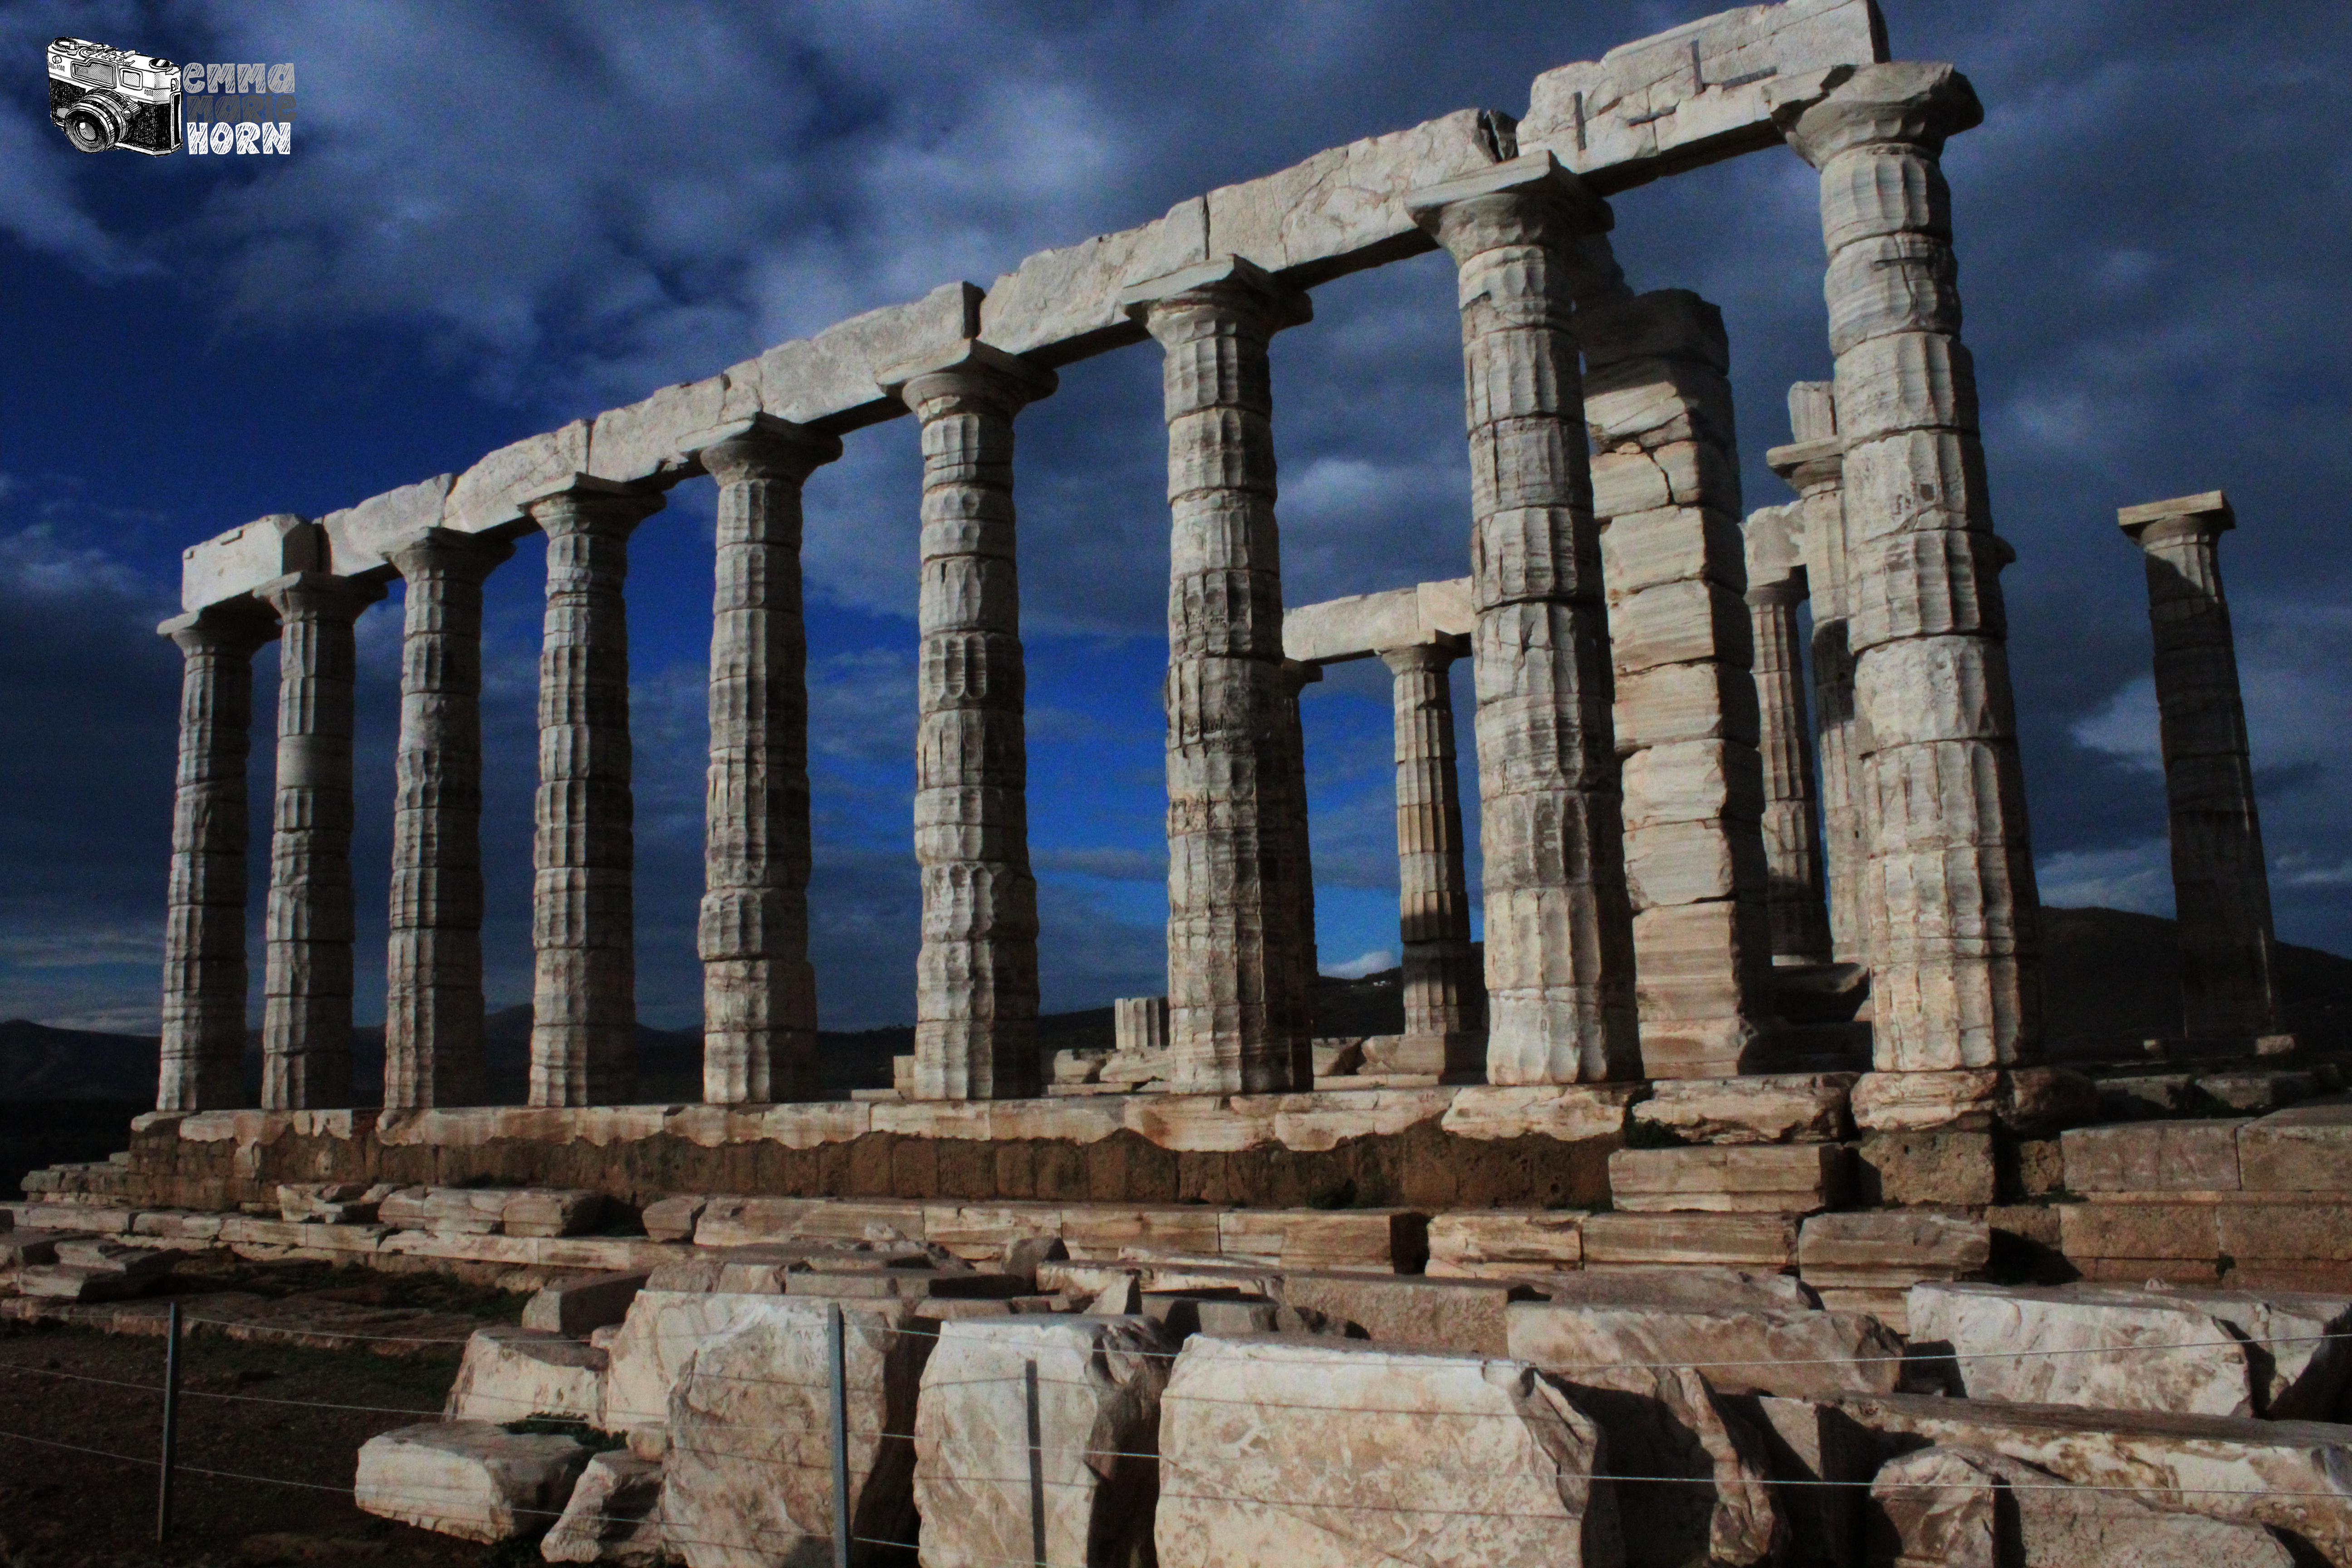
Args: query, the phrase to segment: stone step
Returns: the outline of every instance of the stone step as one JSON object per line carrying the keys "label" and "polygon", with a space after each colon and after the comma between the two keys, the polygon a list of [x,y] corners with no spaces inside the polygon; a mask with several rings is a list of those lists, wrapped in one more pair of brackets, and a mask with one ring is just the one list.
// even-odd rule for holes
{"label": "stone step", "polygon": [[1834,1143],[1813,1142],[1780,1145],[1708,1145],[1685,1148],[1619,1150],[1610,1156],[1608,1168],[1613,1203],[1618,1210],[1632,1213],[1702,1212],[1802,1215],[1839,1205],[1846,1194],[1847,1150]]}
{"label": "stone step", "polygon": [[1700,1264],[1777,1272],[1797,1263],[1798,1224],[1794,1217],[1780,1214],[1668,1214],[1608,1213],[1591,1215],[1581,1226],[1584,1258],[1587,1268],[1622,1265]]}

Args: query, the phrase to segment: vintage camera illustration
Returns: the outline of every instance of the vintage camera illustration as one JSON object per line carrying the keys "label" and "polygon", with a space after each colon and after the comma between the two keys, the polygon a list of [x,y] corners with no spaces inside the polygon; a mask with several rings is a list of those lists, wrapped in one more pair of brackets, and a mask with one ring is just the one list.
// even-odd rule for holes
{"label": "vintage camera illustration", "polygon": [[183,132],[181,68],[174,62],[84,39],[58,37],[47,48],[51,118],[78,150],[93,153],[117,148],[154,155],[169,154],[182,146]]}

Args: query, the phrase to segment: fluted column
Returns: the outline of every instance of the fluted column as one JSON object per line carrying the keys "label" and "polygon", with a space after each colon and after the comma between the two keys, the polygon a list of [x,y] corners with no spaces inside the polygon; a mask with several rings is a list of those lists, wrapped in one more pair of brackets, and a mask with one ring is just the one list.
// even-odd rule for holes
{"label": "fluted column", "polygon": [[384,595],[383,584],[303,572],[270,580],[254,593],[278,611],[282,627],[270,892],[267,910],[262,1107],[269,1110],[340,1109],[351,1105],[354,913],[349,847],[353,818],[352,755],[355,674],[354,622],[362,610]]}
{"label": "fluted column", "polygon": [[2233,511],[2221,491],[2121,509],[2118,522],[2144,552],[2155,652],[2154,673],[2168,795],[2184,1030],[2190,1038],[2242,1040],[2272,1034],[2280,1025],[2273,914],[2230,618],[2218,559],[2219,535],[2235,526]]}
{"label": "fluted column", "polygon": [[1771,948],[1775,963],[1818,963],[1831,959],[1831,937],[1823,889],[1816,808],[1813,760],[1802,667],[1800,614],[1808,598],[1808,575],[1790,527],[1792,507],[1759,509],[1744,522],[1748,586],[1765,799],[1762,829],[1769,872]]}
{"label": "fluted column", "polygon": [[1287,792],[1286,799],[1291,838],[1289,853],[1297,869],[1292,879],[1293,928],[1308,991],[1307,1020],[1311,1036],[1314,1032],[1313,985],[1319,970],[1305,741],[1300,699],[1304,687],[1324,679],[1319,665],[1286,658],[1283,665],[1279,762]]}
{"label": "fluted column", "polygon": [[914,820],[922,906],[913,1093],[919,1100],[983,1100],[1033,1097],[1041,1089],[1035,1028],[1038,1000],[1036,890],[1027,848],[1024,668],[1020,626],[1013,478],[1013,417],[1023,406],[1055,389],[1054,374],[970,339],[940,354],[883,374],[920,423],[923,460],[918,752]]}
{"label": "fluted column", "polygon": [[196,1110],[232,1108],[245,1103],[244,1060],[247,998],[247,941],[249,743],[253,654],[278,632],[275,619],[247,600],[167,619],[158,629],[183,651],[184,669],[163,974],[157,1110]]}
{"label": "fluted column", "polygon": [[635,1063],[633,875],[634,857],[626,613],[624,593],[629,537],[638,523],[662,504],[659,497],[583,476],[564,489],[530,502],[528,513],[546,535],[546,594],[539,696],[540,781],[534,802],[534,987],[529,1102],[535,1106],[583,1106],[624,1102],[635,1092]]}
{"label": "fluted column", "polygon": [[814,468],[840,456],[840,440],[761,416],[751,427],[701,449],[701,461],[719,485],[716,572],[709,699],[710,740],[707,792],[706,882],[697,938],[704,972],[704,1093],[707,1102],[733,1104],[812,1099],[817,1092],[815,978],[808,955],[807,885],[811,868],[805,631],[802,591],[802,486]]}
{"label": "fluted column", "polygon": [[482,585],[489,572],[512,555],[511,544],[436,528],[388,553],[405,583],[402,703],[389,908],[383,1103],[387,1109],[480,1104],[484,1099],[483,994],[480,931],[484,910],[479,845],[481,746],[480,717]]}
{"label": "fluted column", "polygon": [[1907,62],[1864,67],[1810,106],[1790,105],[1782,121],[1791,144],[1820,172],[1846,528],[1848,619],[1869,831],[1864,890],[1872,955],[1875,1068],[1908,1071],[2006,1066],[2038,1055],[2040,992],[2037,906],[1998,579],[2004,549],[1993,534],[1977,419],[1972,361],[1960,341],[1948,191],[1937,163],[1945,137],[1979,123],[1982,114],[1969,84],[1948,66]]}
{"label": "fluted column", "polygon": [[1489,1081],[1509,1084],[1632,1078],[1641,1070],[1605,618],[1571,304],[1569,250],[1579,234],[1606,227],[1606,208],[1544,153],[1408,196],[1408,206],[1457,261],[1473,489],[1474,656],[1485,874]]}
{"label": "fluted column", "polygon": [[1433,1071],[1454,1078],[1483,1076],[1486,1053],[1484,988],[1473,948],[1449,668],[1463,649],[1442,642],[1384,650],[1380,656],[1392,675],[1396,812],[1405,1037],[1402,1055],[1406,1070]]}
{"label": "fluted column", "polygon": [[1310,957],[1300,942],[1298,883],[1308,874],[1289,813],[1269,342],[1274,331],[1308,317],[1305,296],[1284,289],[1249,262],[1225,257],[1157,280],[1129,298],[1162,349],[1171,531],[1169,671],[1166,679],[1169,875],[1169,1024],[1172,1089],[1196,1093],[1304,1089],[1312,1083]]}

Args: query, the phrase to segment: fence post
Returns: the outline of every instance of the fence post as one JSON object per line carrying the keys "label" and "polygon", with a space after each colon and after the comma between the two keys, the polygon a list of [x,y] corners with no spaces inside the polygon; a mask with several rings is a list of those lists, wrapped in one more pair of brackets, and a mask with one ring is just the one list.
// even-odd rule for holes
{"label": "fence post", "polygon": [[1038,1367],[1034,1358],[1024,1362],[1024,1383],[1033,1560],[1042,1568],[1047,1562],[1042,1434]]}
{"label": "fence post", "polygon": [[827,1321],[829,1374],[832,1419],[832,1449],[834,1500],[834,1568],[849,1568],[852,1536],[850,1484],[849,1480],[845,1323],[842,1307],[836,1302],[828,1304]]}
{"label": "fence post", "polygon": [[165,1543],[171,1522],[176,1440],[176,1415],[182,1321],[180,1303],[175,1300],[168,1303],[162,1433],[155,1537],[158,1545]]}

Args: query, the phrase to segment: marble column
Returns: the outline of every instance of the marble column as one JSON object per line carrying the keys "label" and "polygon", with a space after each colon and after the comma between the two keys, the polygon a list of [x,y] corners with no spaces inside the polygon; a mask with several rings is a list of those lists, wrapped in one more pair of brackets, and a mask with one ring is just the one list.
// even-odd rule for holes
{"label": "marble column", "polygon": [[1291,844],[1289,852],[1297,868],[1293,883],[1293,929],[1309,990],[1308,1023],[1310,1036],[1315,1032],[1312,1001],[1314,981],[1319,971],[1305,742],[1300,698],[1305,687],[1323,679],[1321,666],[1286,658],[1283,668],[1279,764],[1286,783]]}
{"label": "marble column", "polygon": [[2281,1026],[2273,915],[2230,616],[2217,557],[2221,534],[2235,526],[2233,510],[2221,491],[2120,509],[2119,524],[2144,552],[2154,644],[2154,671],[2168,796],[2185,1036],[2192,1039],[2245,1039],[2271,1035]]}
{"label": "marble column", "polygon": [[1246,261],[1224,257],[1157,280],[1127,297],[1162,349],[1171,531],[1169,668],[1166,679],[1169,880],[1168,966],[1171,1089],[1191,1093],[1283,1091],[1311,1086],[1311,956],[1299,939],[1300,883],[1308,876],[1290,805],[1269,344],[1274,331],[1308,319],[1307,300]]}
{"label": "marble column", "polygon": [[1038,1005],[1036,889],[1027,849],[1024,668],[1020,626],[1013,478],[1013,417],[1024,405],[1055,390],[1054,374],[971,339],[882,376],[919,420],[923,458],[918,751],[914,823],[922,909],[912,1090],[916,1100],[984,1100],[1034,1097],[1042,1084],[1034,1026]]}
{"label": "marble column", "polygon": [[1585,421],[1593,443],[1592,486],[1608,603],[1616,751],[1622,760],[1626,877],[1632,905],[1643,1070],[1651,1079],[1731,1077],[1755,1068],[1758,1048],[1772,1021],[1769,876],[1761,825],[1765,803],[1740,529],[1741,500],[1726,332],[1717,308],[1685,289],[1631,294],[1598,238],[1584,245],[1576,322],[1585,362]]}
{"label": "marble column", "polygon": [[1860,783],[1860,754],[1847,612],[1845,521],[1842,485],[1843,442],[1838,437],[1832,383],[1802,382],[1792,384],[1789,396],[1793,443],[1767,451],[1766,463],[1796,491],[1811,620],[1812,722],[1819,772],[1823,881],[1827,900],[1832,957],[1841,963],[1868,963],[1867,922],[1864,915],[1864,795]]}
{"label": "marble column", "polygon": [[1383,651],[1379,656],[1391,673],[1404,1030],[1398,1068],[1458,1079],[1483,1076],[1486,1055],[1485,994],[1471,935],[1450,668],[1465,649],[1447,642],[1433,642]]}
{"label": "marble column", "polygon": [[171,618],[158,628],[183,651],[184,668],[163,975],[157,1110],[201,1110],[238,1107],[246,1102],[244,1067],[247,996],[247,942],[249,745],[253,655],[278,632],[275,618],[249,601],[241,600]]}
{"label": "marble column", "polygon": [[2037,908],[1998,574],[2006,552],[1991,530],[1970,357],[1962,343],[1948,193],[1937,162],[1946,137],[1979,123],[1982,113],[1969,82],[1947,65],[1904,62],[1863,67],[1824,96],[1776,110],[1793,147],[1820,172],[1845,519],[1847,607],[1868,835],[1864,891],[1873,971],[1874,1064],[1882,1072],[1995,1068],[2030,1061],[2039,1053],[2040,989]]}
{"label": "marble column", "polygon": [[387,553],[405,583],[402,703],[389,908],[383,1105],[388,1109],[480,1104],[485,1100],[481,943],[483,893],[479,847],[481,746],[480,719],[482,584],[489,573],[513,554],[510,543],[436,528]]}
{"label": "marble column", "polygon": [[751,427],[701,449],[702,465],[719,483],[717,551],[709,701],[710,739],[707,792],[706,882],[697,940],[704,971],[704,1096],[709,1103],[739,1104],[813,1099],[817,1093],[815,976],[808,956],[807,887],[812,857],[807,746],[806,646],[802,588],[802,487],[811,471],[841,455],[839,439],[762,416]]}
{"label": "marble column", "polygon": [[1769,874],[1771,950],[1775,963],[1808,964],[1830,962],[1832,944],[1822,869],[1811,740],[1802,665],[1800,614],[1810,594],[1796,506],[1760,509],[1744,522],[1748,603],[1765,799],[1762,827]]}
{"label": "marble column", "polygon": [[332,1109],[351,1106],[354,914],[350,850],[353,815],[352,755],[355,674],[354,623],[362,610],[385,595],[383,584],[311,572],[277,577],[255,590],[255,597],[276,608],[282,626],[270,891],[266,914],[262,1108],[268,1110]]}
{"label": "marble column", "polygon": [[1409,195],[1408,207],[1457,262],[1473,490],[1472,590],[1476,619],[1473,638],[1485,881],[1489,1081],[1523,1084],[1634,1078],[1641,1070],[1608,642],[1571,302],[1570,251],[1579,236],[1607,227],[1607,208],[1545,153]]}
{"label": "marble column", "polygon": [[533,925],[535,964],[529,1104],[572,1107],[626,1102],[635,1089],[635,1038],[633,880],[634,857],[625,583],[628,539],[638,523],[662,505],[659,496],[581,475],[565,489],[530,501],[527,512],[546,536],[546,595],[539,696],[540,780],[535,798]]}

